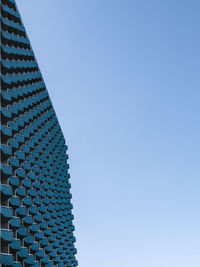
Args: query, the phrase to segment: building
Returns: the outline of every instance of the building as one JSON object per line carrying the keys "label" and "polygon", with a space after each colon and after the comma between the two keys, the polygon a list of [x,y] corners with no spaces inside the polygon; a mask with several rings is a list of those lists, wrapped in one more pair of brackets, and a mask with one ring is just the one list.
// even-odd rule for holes
{"label": "building", "polygon": [[69,166],[67,162],[68,157],[66,153],[67,147],[58,121],[33,52],[14,0],[1,0],[1,266],[11,266],[15,267],[30,266],[60,266],[66,266],[70,267],[78,265],[75,255],[76,253],[74,232],[70,187],[70,176],[68,172]]}

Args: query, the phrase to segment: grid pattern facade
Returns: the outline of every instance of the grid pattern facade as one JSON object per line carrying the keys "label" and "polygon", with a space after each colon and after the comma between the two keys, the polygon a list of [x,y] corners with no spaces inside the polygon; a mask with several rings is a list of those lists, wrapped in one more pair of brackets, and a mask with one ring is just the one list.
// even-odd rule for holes
{"label": "grid pattern facade", "polygon": [[75,238],[72,231],[74,231],[70,187],[70,176],[68,172],[69,166],[67,162],[68,157],[66,153],[67,149],[63,135],[35,58],[14,0],[1,0],[1,232],[1,266],[12,266],[19,267],[32,266],[36,267],[43,266],[65,266],[70,267],[78,265],[75,255],[77,252],[74,246]]}

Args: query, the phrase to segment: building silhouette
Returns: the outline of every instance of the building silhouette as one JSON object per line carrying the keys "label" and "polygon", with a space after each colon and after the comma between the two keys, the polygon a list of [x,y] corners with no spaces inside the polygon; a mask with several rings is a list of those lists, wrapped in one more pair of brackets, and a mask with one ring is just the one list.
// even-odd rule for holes
{"label": "building silhouette", "polygon": [[14,0],[1,0],[1,266],[11,266],[20,267],[31,266],[35,267],[40,266],[65,266],[70,267],[78,265],[75,255],[77,252],[74,246],[75,241],[71,200],[69,166],[67,162],[68,157],[66,153],[67,147],[59,124],[31,46]]}

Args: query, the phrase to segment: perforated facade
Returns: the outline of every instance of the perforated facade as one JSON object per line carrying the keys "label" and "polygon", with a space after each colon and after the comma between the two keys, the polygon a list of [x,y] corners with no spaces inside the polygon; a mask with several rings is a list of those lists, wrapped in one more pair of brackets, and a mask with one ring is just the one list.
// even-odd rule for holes
{"label": "perforated facade", "polygon": [[28,266],[48,266],[66,266],[70,267],[78,265],[75,255],[77,252],[74,246],[75,238],[72,231],[74,231],[70,187],[68,170],[69,166],[67,162],[68,157],[66,153],[67,147],[59,124],[37,63],[14,0],[1,0],[1,262],[2,266],[13,266],[17,267]]}

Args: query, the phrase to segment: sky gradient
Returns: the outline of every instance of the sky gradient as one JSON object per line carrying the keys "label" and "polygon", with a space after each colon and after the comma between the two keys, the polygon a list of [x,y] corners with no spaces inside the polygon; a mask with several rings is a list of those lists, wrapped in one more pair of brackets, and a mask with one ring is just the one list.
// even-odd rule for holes
{"label": "sky gradient", "polygon": [[69,157],[75,222],[79,267],[200,267],[200,261],[200,96],[200,1],[196,0],[100,0],[16,0],[29,37],[69,148]]}

